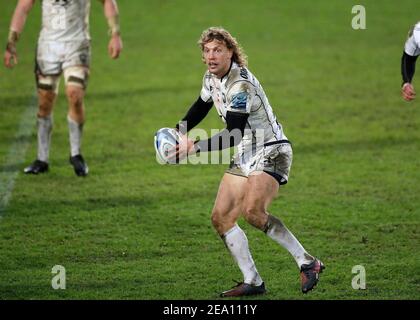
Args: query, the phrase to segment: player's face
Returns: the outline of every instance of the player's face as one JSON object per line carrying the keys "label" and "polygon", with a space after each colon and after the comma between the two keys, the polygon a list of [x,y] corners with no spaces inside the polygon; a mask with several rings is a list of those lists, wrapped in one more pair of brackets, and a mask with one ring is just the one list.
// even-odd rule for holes
{"label": "player's face", "polygon": [[214,40],[205,44],[204,45],[203,52],[203,56],[206,64],[208,68],[209,72],[215,75],[219,78],[223,77],[228,71],[230,67],[232,55],[233,53],[231,49],[230,51],[222,41]]}

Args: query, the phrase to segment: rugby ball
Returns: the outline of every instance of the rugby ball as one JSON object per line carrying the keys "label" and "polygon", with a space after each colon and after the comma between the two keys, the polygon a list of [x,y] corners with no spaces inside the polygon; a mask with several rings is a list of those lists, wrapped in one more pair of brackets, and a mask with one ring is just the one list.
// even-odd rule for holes
{"label": "rugby ball", "polygon": [[173,148],[178,144],[180,140],[180,136],[177,130],[170,128],[162,128],[156,132],[154,139],[154,143],[156,154],[156,158],[159,164],[176,164],[176,160],[169,160],[168,155],[169,150]]}

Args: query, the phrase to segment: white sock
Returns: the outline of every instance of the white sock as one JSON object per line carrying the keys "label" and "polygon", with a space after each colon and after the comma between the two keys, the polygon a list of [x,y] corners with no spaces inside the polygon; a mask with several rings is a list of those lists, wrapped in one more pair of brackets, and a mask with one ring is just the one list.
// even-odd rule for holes
{"label": "white sock", "polygon": [[81,153],[81,144],[83,129],[83,123],[81,124],[77,123],[77,122],[70,118],[70,116],[67,116],[69,131],[69,136],[71,151],[71,156],[75,156]]}
{"label": "white sock", "polygon": [[236,224],[236,225],[224,234],[222,238],[226,246],[237,263],[244,277],[244,283],[250,284],[258,286],[262,284],[262,280],[257,270],[249,249],[248,245],[248,241],[246,236],[242,229]]}
{"label": "white sock", "polygon": [[38,150],[37,159],[46,162],[48,162],[49,156],[49,151],[51,138],[51,134],[53,125],[52,119],[52,115],[50,115],[46,117],[39,117],[39,115],[37,119],[38,135]]}
{"label": "white sock", "polygon": [[300,243],[295,237],[279,219],[271,215],[269,215],[267,226],[265,231],[267,235],[289,251],[289,252],[293,257],[300,268],[302,264],[307,264],[311,263],[315,258],[309,255]]}

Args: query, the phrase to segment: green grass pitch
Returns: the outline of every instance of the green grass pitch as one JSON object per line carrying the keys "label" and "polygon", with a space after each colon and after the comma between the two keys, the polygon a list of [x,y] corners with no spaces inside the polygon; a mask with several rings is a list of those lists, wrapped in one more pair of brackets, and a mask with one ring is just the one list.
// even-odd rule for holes
{"label": "green grass pitch", "polygon": [[[269,210],[284,221],[309,252],[322,259],[327,267],[316,289],[305,297],[300,291],[299,272],[291,256],[262,233],[246,224],[242,218],[239,222],[247,234],[254,259],[268,289],[268,294],[256,299],[420,299],[420,98],[409,104],[400,98],[400,59],[408,28],[419,19],[416,0],[344,1],[196,1],[179,0],[175,1],[119,1],[124,49],[119,61],[112,61],[107,54],[107,28],[100,3],[92,0],[91,29],[93,52],[91,74],[86,100],[87,119],[82,150],[90,168],[90,176],[85,179],[76,178],[68,162],[69,151],[66,115],[67,107],[62,84],[55,111],[49,174],[25,177],[21,169],[36,157],[35,113],[36,107],[33,67],[35,45],[40,27],[40,4],[35,5],[18,45],[19,65],[12,71],[0,67],[0,164],[1,202],[8,193],[8,203],[0,208],[0,299],[217,299],[217,294],[233,285],[232,279],[242,280],[241,273],[211,225],[210,216],[218,185],[227,165],[161,166],[155,162],[153,135],[158,128],[175,125],[199,94],[204,67],[196,42],[203,29],[213,25],[226,27],[239,40],[249,57],[249,68],[261,82],[288,137],[293,143],[294,159],[289,184],[283,188]],[[5,44],[15,1],[1,1],[0,39]],[[366,30],[353,30],[351,8],[358,3],[366,6]],[[66,290],[54,290],[51,284],[55,264],[66,267]],[[363,265],[366,271],[366,290],[352,289],[352,267]],[[224,127],[213,110],[199,127],[207,129]],[[19,128],[28,111],[32,116],[26,126],[28,133],[22,134]],[[14,150],[25,147],[24,159],[13,155]],[[420,76],[415,74],[414,84],[420,92]],[[14,180],[13,189],[5,182]]]}

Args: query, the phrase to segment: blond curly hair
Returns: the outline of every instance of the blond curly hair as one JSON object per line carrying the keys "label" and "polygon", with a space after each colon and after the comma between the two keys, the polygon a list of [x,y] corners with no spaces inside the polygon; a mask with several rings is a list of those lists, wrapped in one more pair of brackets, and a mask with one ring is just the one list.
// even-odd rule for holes
{"label": "blond curly hair", "polygon": [[[232,60],[237,63],[240,67],[247,66],[247,57],[243,51],[243,50],[237,41],[228,31],[221,27],[210,27],[202,32],[200,39],[199,38],[198,43],[202,51],[204,50],[204,45],[214,40],[217,40],[224,43],[228,49],[233,51]],[[204,62],[204,56],[203,59]]]}

